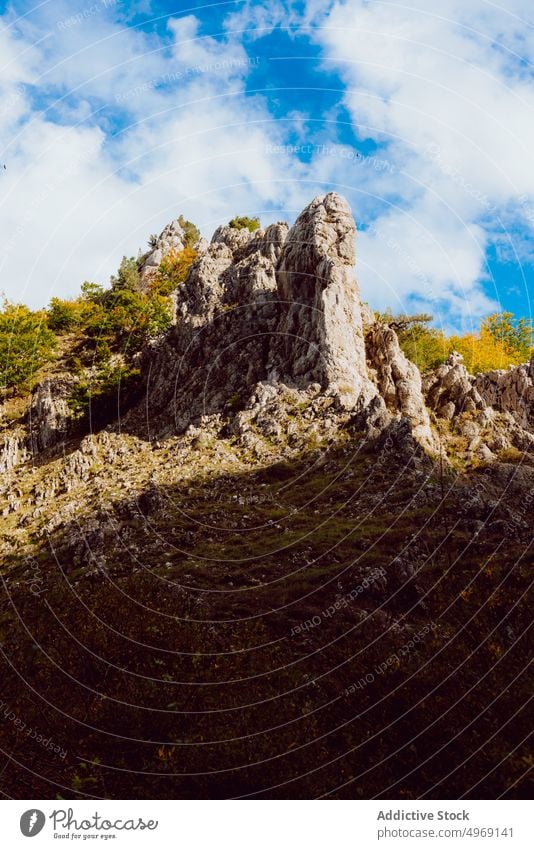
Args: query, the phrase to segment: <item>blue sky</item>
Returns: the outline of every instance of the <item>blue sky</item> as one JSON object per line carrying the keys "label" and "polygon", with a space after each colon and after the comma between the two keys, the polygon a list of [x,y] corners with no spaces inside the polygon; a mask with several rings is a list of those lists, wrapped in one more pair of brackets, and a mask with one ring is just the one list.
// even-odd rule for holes
{"label": "blue sky", "polygon": [[263,222],[293,218],[315,195],[336,189],[350,201],[358,226],[358,275],[363,296],[377,309],[430,311],[439,325],[464,330],[477,326],[482,316],[499,308],[531,316],[530,292],[534,278],[534,170],[531,166],[531,141],[534,136],[534,32],[527,0],[508,0],[505,10],[485,0],[444,0],[437,8],[427,0],[411,0],[409,6],[395,0],[327,0],[212,3],[88,0],[0,3],[0,157],[8,169],[0,174],[1,287],[10,298],[42,306],[52,295],[73,296],[85,278],[106,282],[124,254],[132,255],[180,212],[197,222],[206,236],[236,213],[260,216]]}

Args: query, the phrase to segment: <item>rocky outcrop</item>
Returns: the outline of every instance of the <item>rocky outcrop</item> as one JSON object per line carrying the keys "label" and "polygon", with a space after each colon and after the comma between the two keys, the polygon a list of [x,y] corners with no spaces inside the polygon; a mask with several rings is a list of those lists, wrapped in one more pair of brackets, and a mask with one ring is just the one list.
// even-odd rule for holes
{"label": "rocky outcrop", "polygon": [[378,392],[367,376],[360,299],[354,272],[355,225],[347,202],[333,193],[313,201],[299,217],[290,232],[283,222],[253,233],[228,227],[218,227],[209,246],[191,267],[187,280],[176,293],[176,326],[168,338],[152,353],[148,367],[151,375],[146,389],[152,429],[157,434],[170,429],[183,430],[199,417],[246,408],[259,384],[278,384],[304,391],[313,383],[345,409],[352,409],[357,404],[365,406]]}
{"label": "rocky outcrop", "polygon": [[474,386],[477,392],[487,405],[502,412],[509,413],[522,428],[534,430],[534,356],[529,363],[503,370],[496,370],[485,373],[479,374],[474,378]]}
{"label": "rocky outcrop", "polygon": [[[147,423],[150,437],[179,432],[218,417],[220,428],[229,427],[261,454],[261,439],[287,433],[284,424],[288,394],[298,393],[297,406],[306,407],[310,390],[319,417],[323,398],[334,403],[328,414],[337,428],[348,414],[367,435],[378,439],[393,425],[402,444],[414,441],[432,455],[441,450],[432,421],[449,420],[458,444],[467,445],[467,457],[487,459],[512,446],[528,451],[532,440],[524,428],[532,426],[532,365],[475,377],[468,374],[460,355],[453,353],[441,367],[423,377],[402,351],[394,328],[376,320],[368,305],[362,304],[354,269],[356,228],[348,203],[334,192],[314,199],[290,228],[280,222],[255,233],[222,225],[191,267],[187,280],[175,293],[175,325],[170,334],[149,352],[141,368],[147,375],[145,403],[128,418]],[[163,251],[177,245],[183,233],[175,221],[157,242]]]}
{"label": "rocky outcrop", "polygon": [[25,462],[30,456],[27,449],[25,436],[15,432],[16,433],[6,433],[0,436],[0,473],[5,474],[11,471],[21,463]]}
{"label": "rocky outcrop", "polygon": [[385,324],[378,322],[371,327],[367,337],[367,350],[368,362],[380,394],[388,410],[407,419],[410,424],[413,437],[429,451],[437,451],[437,442],[432,432],[430,420],[423,395],[420,371],[413,363],[409,361],[401,350],[395,330]]}
{"label": "rocky outcrop", "polygon": [[73,413],[69,403],[77,379],[66,374],[66,376],[56,376],[45,380],[38,386],[34,392],[28,414],[27,421],[33,453],[38,453],[57,446],[67,438],[73,419]]}
{"label": "rocky outcrop", "polygon": [[[131,409],[121,412],[121,427],[151,440],[196,429],[211,435],[233,433],[258,456],[263,456],[268,441],[303,447],[307,438],[331,439],[333,433],[346,425],[371,440],[386,438],[407,456],[417,446],[434,456],[448,439],[465,459],[491,460],[509,448],[530,452],[533,440],[534,363],[473,377],[468,373],[459,354],[451,354],[446,363],[422,378],[416,366],[405,357],[393,326],[378,320],[361,300],[354,269],[356,228],[348,203],[335,192],[313,199],[290,228],[282,221],[255,232],[221,225],[208,243],[202,245],[185,281],[173,292],[174,325],[167,335],[157,338],[134,361],[144,378],[142,402],[137,395],[128,399]],[[26,419],[27,431],[22,437],[7,435],[0,457],[0,469],[10,469],[28,455],[60,447],[74,433],[70,403],[77,378],[57,374],[36,388]],[[176,219],[163,230],[141,266],[141,278],[146,282],[169,251],[182,250],[191,236]]]}
{"label": "rocky outcrop", "polygon": [[275,266],[281,251],[286,228],[282,225],[274,225],[257,233],[225,227],[218,229],[211,243],[193,264],[185,282],[175,294],[176,325],[170,335],[151,353],[143,367],[149,374],[146,390],[151,432],[155,434],[185,430],[187,426],[200,417],[242,407],[250,397],[257,383],[266,378],[270,336],[275,332],[278,319]]}
{"label": "rocky outcrop", "polygon": [[[146,285],[158,270],[160,264],[165,256],[172,252],[180,252],[190,243],[188,236],[178,218],[168,224],[159,235],[151,241],[150,250],[143,256],[139,270],[141,283]],[[197,253],[203,253],[207,246],[206,240],[201,237],[193,246]]]}
{"label": "rocky outcrop", "polygon": [[490,462],[500,458],[506,451],[532,452],[534,447],[533,422],[533,402],[532,363],[502,371],[494,371],[473,376],[466,371],[461,354],[454,352],[443,365],[423,377],[423,388],[427,405],[436,417],[450,422],[452,438],[459,436],[463,442],[454,446],[455,453],[463,455],[465,460]]}
{"label": "rocky outcrop", "polygon": [[474,378],[467,371],[463,363],[463,357],[455,352],[450,355],[445,363],[434,371],[423,377],[423,388],[427,405],[438,417],[450,420],[464,412],[471,412],[478,409],[483,409],[486,405],[476,387]]}
{"label": "rocky outcrop", "polygon": [[290,231],[277,267],[278,293],[281,315],[277,331],[280,338],[273,346],[276,363],[276,374],[305,386],[308,382],[318,382],[324,390],[337,395],[343,405],[350,408],[360,401],[368,402],[377,393],[366,374],[366,361],[360,297],[354,269],[356,228],[350,208],[345,200],[334,192],[322,197],[318,197],[303,211]]}
{"label": "rocky outcrop", "polygon": [[173,250],[178,251],[183,250],[186,244],[186,239],[184,231],[178,220],[175,219],[166,226],[151,246],[150,250],[143,260],[140,270],[141,282],[146,283],[155,274],[164,256]]}

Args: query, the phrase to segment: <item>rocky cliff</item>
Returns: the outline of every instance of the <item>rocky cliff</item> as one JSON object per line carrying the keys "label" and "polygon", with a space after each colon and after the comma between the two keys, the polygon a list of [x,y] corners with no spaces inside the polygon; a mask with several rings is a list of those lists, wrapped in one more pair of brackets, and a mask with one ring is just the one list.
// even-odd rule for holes
{"label": "rocky cliff", "polygon": [[[198,255],[184,284],[174,293],[175,321],[171,332],[148,348],[142,357],[143,396],[139,404],[121,411],[121,426],[152,440],[184,432],[188,426],[230,427],[238,411],[257,408],[258,397],[275,397],[287,390],[304,403],[310,392],[329,405],[331,419],[339,424],[356,415],[373,436],[402,420],[415,441],[431,455],[445,453],[453,435],[454,449],[468,459],[488,460],[507,448],[532,451],[534,384],[534,364],[472,376],[467,373],[459,355],[452,355],[446,363],[424,377],[402,352],[394,328],[376,322],[367,305],[362,304],[355,274],[356,227],[350,209],[342,196],[332,193],[315,199],[297,219],[291,230],[282,222],[254,233],[225,226],[217,228],[210,243],[198,242]],[[10,469],[29,455],[60,447],[72,433],[72,413],[68,401],[77,380],[65,373],[43,381],[34,392],[22,431],[5,433],[0,465]],[[167,253],[184,248],[187,239],[179,221],[173,221],[161,232],[141,265],[141,280],[146,283]],[[469,447],[461,449],[464,436]]]}
{"label": "rocky cliff", "polygon": [[[0,614],[4,691],[10,710],[60,745],[56,758],[8,722],[0,723],[0,745],[12,755],[2,769],[0,784],[14,797],[213,798],[252,796],[263,798],[361,797],[448,798],[527,794],[524,711],[532,688],[526,676],[534,469],[533,407],[534,363],[473,377],[456,354],[430,374],[422,375],[402,352],[395,331],[362,304],[354,270],[356,227],[346,201],[332,193],[314,199],[290,228],[280,222],[255,233],[220,226],[209,244],[202,244],[186,279],[174,294],[175,320],[170,331],[147,346],[139,358],[140,384],[124,406],[114,405],[105,426],[74,429],[70,400],[78,379],[56,369],[37,386],[25,410],[2,420],[0,507],[3,593]],[[145,282],[166,252],[184,244],[180,224],[174,221],[156,241],[144,267]]]}

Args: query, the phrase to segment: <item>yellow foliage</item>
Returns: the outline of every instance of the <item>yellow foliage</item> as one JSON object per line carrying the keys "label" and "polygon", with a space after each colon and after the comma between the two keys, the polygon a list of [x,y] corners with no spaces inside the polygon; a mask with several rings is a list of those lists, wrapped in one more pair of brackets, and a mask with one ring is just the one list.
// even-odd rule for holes
{"label": "yellow foliage", "polygon": [[523,360],[520,352],[511,349],[493,336],[486,328],[482,327],[480,334],[466,334],[462,336],[452,336],[448,338],[450,352],[457,350],[464,358],[464,362],[468,371],[473,374],[496,369],[505,369],[512,365],[519,365]]}
{"label": "yellow foliage", "polygon": [[152,282],[150,287],[152,291],[162,295],[168,295],[182,283],[185,281],[188,271],[197,256],[197,252],[191,247],[187,246],[181,251],[171,250],[161,261],[157,274]]}

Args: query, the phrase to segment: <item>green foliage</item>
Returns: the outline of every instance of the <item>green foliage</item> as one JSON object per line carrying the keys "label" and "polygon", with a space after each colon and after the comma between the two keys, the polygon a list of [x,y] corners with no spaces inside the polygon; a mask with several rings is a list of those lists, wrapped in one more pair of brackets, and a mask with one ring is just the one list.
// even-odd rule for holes
{"label": "green foliage", "polygon": [[514,319],[513,313],[509,312],[491,314],[482,322],[481,331],[487,331],[494,340],[502,345],[511,353],[517,352],[523,361],[529,360],[534,342],[534,331],[531,319]]}
{"label": "green foliage", "polygon": [[[95,315],[99,315],[98,305],[95,301],[87,299],[82,296],[75,299],[66,300],[55,297],[51,299],[47,313],[48,326],[57,334],[67,333],[77,328],[86,326],[91,323]],[[96,286],[96,284],[87,284],[91,286]]]}
{"label": "green foliage", "polygon": [[441,331],[427,326],[432,320],[432,316],[424,313],[412,315],[401,314],[395,317],[389,309],[383,313],[375,313],[376,319],[387,324],[397,332],[401,349],[409,360],[416,364],[422,373],[433,369],[443,362],[448,354],[447,343],[444,335]]}
{"label": "green foliage", "polygon": [[50,328],[57,333],[68,332],[78,325],[80,320],[80,311],[78,307],[78,303],[74,301],[64,300],[57,297],[53,297],[50,302],[48,309],[48,324]]}
{"label": "green foliage", "polygon": [[119,291],[123,290],[130,291],[136,291],[140,289],[141,284],[137,260],[132,257],[128,258],[124,255],[117,274],[111,277],[111,286],[113,291]]}
{"label": "green foliage", "polygon": [[185,219],[183,215],[179,215],[178,222],[184,231],[185,235],[185,246],[191,248],[197,244],[201,237],[200,230],[189,220]]}
{"label": "green foliage", "polygon": [[69,402],[69,406],[79,420],[85,418],[91,409],[93,423],[97,425],[104,422],[98,420],[111,410],[120,408],[121,399],[135,384],[136,379],[139,375],[139,371],[127,363],[119,362],[104,361],[93,374],[91,378],[84,378],[77,383]]}
{"label": "green foliage", "polygon": [[428,324],[433,320],[433,316],[426,313],[422,313],[411,315],[405,314],[393,315],[392,310],[388,307],[384,313],[375,312],[375,316],[376,320],[387,324],[391,327],[398,333],[408,331],[413,328],[421,328]]}
{"label": "green foliage", "polygon": [[495,369],[503,369],[520,364],[530,357],[533,340],[533,334],[531,322],[523,318],[515,321],[512,313],[496,313],[483,320],[478,333],[446,336],[442,331],[426,326],[433,318],[426,314],[392,316],[390,309],[383,313],[375,313],[376,319],[384,322],[397,331],[400,346],[406,356],[417,365],[421,372],[432,370],[445,361],[448,355],[456,350],[464,357],[464,363],[468,371],[474,374]]}
{"label": "green foliage", "polygon": [[88,319],[84,329],[87,336],[94,340],[97,347],[104,344],[112,351],[121,351],[132,355],[139,350],[152,338],[168,330],[172,322],[172,312],[170,299],[158,293],[144,293],[127,289],[120,289],[116,291],[110,290],[101,305],[95,305]]}
{"label": "green foliage", "polygon": [[437,367],[445,360],[449,352],[446,338],[442,332],[434,328],[428,328],[420,324],[415,324],[405,330],[399,332],[399,344],[407,358],[416,364],[420,371],[424,373]]}
{"label": "green foliage", "polygon": [[257,231],[260,227],[260,221],[258,217],[251,218],[247,216],[236,216],[229,222],[229,226],[234,229],[240,230],[243,229],[247,229],[251,232]]}
{"label": "green foliage", "polygon": [[31,388],[32,382],[36,374],[43,365],[52,358],[55,346],[55,336],[47,324],[47,314],[43,311],[32,312],[27,306],[13,304],[5,300],[0,315],[0,389],[13,389],[21,391]]}
{"label": "green foliage", "polygon": [[106,291],[102,285],[94,282],[85,281],[81,286],[81,297],[85,300],[94,303],[101,303],[105,296],[105,291]]}

